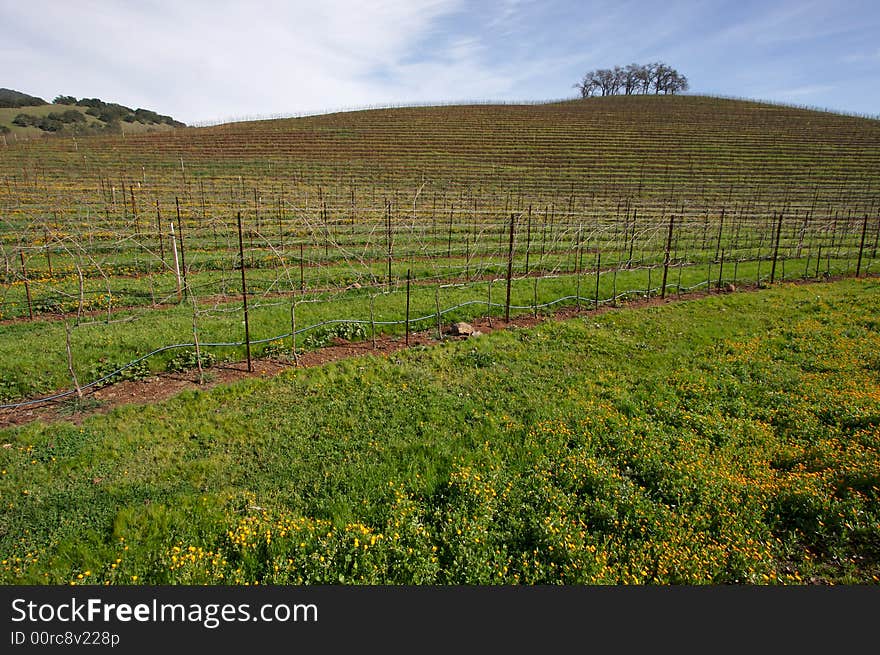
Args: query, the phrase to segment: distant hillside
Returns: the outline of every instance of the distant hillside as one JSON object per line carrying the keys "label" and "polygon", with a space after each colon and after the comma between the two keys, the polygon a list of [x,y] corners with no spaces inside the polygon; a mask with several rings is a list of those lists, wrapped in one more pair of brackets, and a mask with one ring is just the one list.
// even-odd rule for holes
{"label": "distant hillside", "polygon": [[48,103],[41,98],[22,93],[14,90],[2,88],[0,91],[0,108],[15,108],[19,107],[43,105]]}
{"label": "distant hillside", "polygon": [[[152,134],[126,134],[126,139],[93,139],[87,163],[60,140],[46,139],[3,149],[0,159],[0,178],[21,176],[39,161],[62,187],[97,173],[114,180],[138,170],[154,171],[150,192],[172,205],[197,175],[216,181],[216,187],[203,190],[205,201],[229,213],[242,207],[228,204],[232,185],[241,197],[296,181],[304,194],[291,206],[308,207],[330,189],[345,196],[344,205],[374,203],[383,211],[383,199],[417,191],[420,202],[456,202],[455,212],[477,199],[480,212],[491,206],[497,215],[509,216],[509,207],[531,205],[552,217],[557,211],[618,216],[639,202],[638,216],[668,216],[674,205],[677,214],[725,207],[752,211],[771,202],[816,215],[820,203],[849,203],[842,215],[877,217],[877,191],[880,187],[880,121],[760,102],[696,96],[601,96],[543,104],[434,106],[353,111],[309,117],[232,123],[212,127],[157,130]],[[286,203],[294,191],[285,187]],[[841,211],[838,205],[822,211]]]}
{"label": "distant hillside", "polygon": [[139,108],[135,109],[116,103],[106,102],[97,98],[76,98],[72,96],[57,96],[50,104],[41,98],[6,88],[0,90],[0,134],[27,137],[55,134],[75,135],[125,132],[130,133],[148,132],[186,126],[182,122],[148,109]]}

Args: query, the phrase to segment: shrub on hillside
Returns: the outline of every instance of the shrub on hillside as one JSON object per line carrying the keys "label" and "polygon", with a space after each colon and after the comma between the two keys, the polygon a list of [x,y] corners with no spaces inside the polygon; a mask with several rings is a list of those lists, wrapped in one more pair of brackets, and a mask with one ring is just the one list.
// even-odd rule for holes
{"label": "shrub on hillside", "polygon": [[86,118],[82,113],[74,109],[70,109],[60,113],[53,112],[47,115],[47,119],[58,121],[64,123],[86,123]]}
{"label": "shrub on hillside", "polygon": [[13,124],[18,126],[23,127],[35,126],[38,121],[39,123],[40,118],[29,114],[21,113],[16,115],[12,122]]}

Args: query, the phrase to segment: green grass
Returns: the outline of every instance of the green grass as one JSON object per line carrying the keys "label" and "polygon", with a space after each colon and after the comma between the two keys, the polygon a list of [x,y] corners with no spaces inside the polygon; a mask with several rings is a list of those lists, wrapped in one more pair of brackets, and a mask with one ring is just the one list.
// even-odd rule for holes
{"label": "green grass", "polygon": [[[91,383],[114,369],[164,346],[193,343],[191,304],[184,302],[162,310],[143,308],[114,312],[108,324],[106,313],[89,316],[71,330],[71,354],[79,385]],[[3,326],[5,338],[0,343],[0,401],[11,402],[74,387],[68,371],[64,322],[38,319]],[[298,302],[296,311],[297,331],[330,320],[370,321],[370,295],[374,296],[374,321],[404,321],[406,314],[405,282],[401,281],[396,267],[393,292],[383,293],[384,287],[366,287],[341,293],[323,293],[307,297],[314,302]],[[569,300],[540,311],[544,313],[560,307],[575,307],[574,295],[581,294],[581,307],[591,307],[596,295],[596,276],[588,270],[579,276],[570,274],[538,279],[526,278],[511,282],[511,305],[526,309],[512,309],[511,316],[531,314],[533,304],[543,305],[570,296]],[[266,340],[291,333],[291,304],[300,298],[296,293],[281,296],[249,299],[250,340]],[[244,325],[240,302],[203,306],[198,321],[200,343],[244,343]],[[466,303],[473,303],[442,315],[443,324],[485,316],[489,294],[488,281],[439,288],[441,311]],[[599,302],[608,303],[612,296],[630,292],[629,298],[646,297],[649,280],[648,269],[602,271],[599,287]],[[410,317],[413,331],[435,330],[438,284],[412,285]],[[675,295],[679,283],[685,288],[704,290],[710,275],[713,288],[717,285],[719,266],[693,265],[669,271],[667,282],[669,295]],[[770,276],[770,262],[744,262],[736,267],[737,283],[755,284],[759,276],[765,284]],[[496,269],[500,277],[492,285],[492,316],[503,316],[506,290],[502,272]],[[244,347],[206,347],[218,360],[241,361],[246,356]],[[162,372],[179,350],[167,350],[144,361],[143,369]],[[787,261],[786,276],[793,279],[802,276],[806,259]],[[854,261],[833,260],[832,270],[835,274],[853,273]],[[659,295],[663,268],[650,270],[652,295]],[[376,334],[403,335],[404,325],[377,325]],[[309,331],[297,336],[297,349],[310,348]],[[724,282],[733,282],[734,268],[729,262],[724,269]],[[877,269],[873,260],[862,268],[868,273]],[[361,340],[370,336],[370,325],[366,322]],[[261,355],[264,344],[254,345],[254,356]],[[777,277],[782,278],[782,266],[778,266]]]}
{"label": "green grass", "polygon": [[878,583],[880,530],[878,459],[880,408],[880,284],[873,280],[848,280],[837,283],[778,287],[751,294],[728,294],[641,310],[622,310],[380,357],[366,357],[198,392],[146,407],[124,407],[82,423],[34,424],[0,433],[0,504],[0,580],[9,583],[420,583],[799,584],[814,580],[842,583]]}

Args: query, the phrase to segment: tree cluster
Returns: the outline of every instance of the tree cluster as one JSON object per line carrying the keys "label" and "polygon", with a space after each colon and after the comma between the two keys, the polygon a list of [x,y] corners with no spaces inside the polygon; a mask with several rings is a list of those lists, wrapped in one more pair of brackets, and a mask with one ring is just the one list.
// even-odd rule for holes
{"label": "tree cluster", "polygon": [[11,89],[0,88],[0,108],[14,108],[43,105],[48,104],[41,98],[22,93]]}
{"label": "tree cluster", "polygon": [[53,100],[53,104],[72,105],[86,107],[86,114],[93,116],[108,124],[117,124],[121,121],[131,123],[138,122],[146,124],[165,124],[175,127],[183,127],[184,123],[175,120],[170,116],[162,115],[150,110],[140,108],[134,109],[115,103],[108,103],[96,98],[83,98],[78,100],[71,96],[63,96],[59,95]]}
{"label": "tree cluster", "polygon": [[86,118],[81,112],[72,109],[59,113],[53,112],[44,117],[23,113],[18,114],[12,121],[13,124],[23,127],[31,126],[36,127],[44,131],[57,132],[64,130],[68,125],[81,125],[86,123]]}
{"label": "tree cluster", "polygon": [[579,83],[574,85],[580,92],[582,98],[597,96],[648,94],[672,94],[687,91],[689,87],[688,79],[673,68],[662,62],[656,62],[643,65],[633,63],[624,67],[616,66],[612,69],[600,69],[587,72]]}

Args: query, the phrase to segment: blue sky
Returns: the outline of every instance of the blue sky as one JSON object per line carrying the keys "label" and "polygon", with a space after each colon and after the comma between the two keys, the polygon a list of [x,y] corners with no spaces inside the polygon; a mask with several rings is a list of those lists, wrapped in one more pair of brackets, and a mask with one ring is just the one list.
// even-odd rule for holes
{"label": "blue sky", "polygon": [[376,105],[477,100],[543,100],[575,96],[573,86],[587,70],[631,63],[666,62],[688,77],[692,93],[747,97],[874,115],[880,114],[880,2],[876,0],[707,0],[703,1],[417,0],[230,1],[226,0],[79,0],[75,2],[0,0],[0,41],[1,85],[50,99],[59,94],[92,97],[152,109],[190,123],[259,116],[287,115]]}

